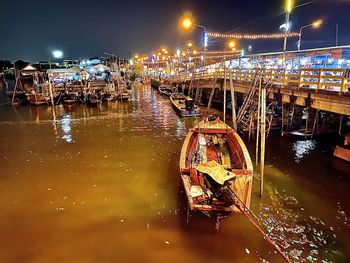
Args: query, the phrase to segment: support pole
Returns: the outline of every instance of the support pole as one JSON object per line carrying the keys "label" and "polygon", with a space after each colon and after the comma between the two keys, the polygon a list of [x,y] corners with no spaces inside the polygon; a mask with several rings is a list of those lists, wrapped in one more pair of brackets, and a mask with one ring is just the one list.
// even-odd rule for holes
{"label": "support pole", "polygon": [[[52,89],[51,80],[49,76],[48,75],[49,84],[49,88],[51,103],[52,106],[54,106],[53,92]],[[51,59],[49,56],[49,64],[51,70]]]}
{"label": "support pole", "polygon": [[224,69],[224,87],[223,85],[224,89],[224,97],[223,101],[224,99],[223,103],[224,101],[223,106],[224,104],[223,108],[224,106],[223,111],[223,120],[226,124],[226,66],[225,59],[226,59],[224,55],[224,63],[223,61]]}
{"label": "support pole", "polygon": [[[263,191],[264,179],[264,175],[265,155],[265,142],[266,118],[266,87],[261,88],[261,117],[260,115],[261,121],[261,130],[260,128],[261,138],[260,157],[260,173],[261,177],[260,186],[260,197],[262,197]],[[261,79],[260,81],[260,87],[261,85]]]}
{"label": "support pole", "polygon": [[317,109],[314,117],[314,121],[313,125],[312,134],[311,138],[313,138],[314,135],[316,130],[318,119],[318,115],[319,111]]}
{"label": "support pole", "polygon": [[281,130],[281,134],[283,137],[284,127],[284,110],[283,103],[283,99],[282,97],[281,107],[282,115]]}
{"label": "support pole", "polygon": [[50,77],[49,80],[49,89],[50,95],[51,105],[54,106],[54,102],[53,93],[51,82]]}
{"label": "support pole", "polygon": [[339,134],[338,132],[339,136],[340,136],[342,132],[342,124],[343,120],[343,116],[341,113],[340,117],[339,126]]}
{"label": "support pole", "polygon": [[236,109],[235,92],[233,83],[232,74],[232,69],[230,69],[229,72],[230,87],[231,95],[231,99],[232,117],[233,129],[237,131]]}
{"label": "support pole", "polygon": [[309,114],[309,110],[310,109],[306,108],[306,120],[305,135],[305,139],[307,136],[308,130],[308,126]]}
{"label": "support pole", "polygon": [[15,86],[13,92],[13,94],[11,102],[12,104],[14,102],[16,90],[18,81],[18,78],[16,72],[15,64],[14,63],[14,68],[15,82]]}
{"label": "support pole", "polygon": [[259,144],[260,126],[260,122],[261,104],[261,86],[262,82],[261,77],[259,81],[258,98],[258,110],[257,115],[258,113],[257,120],[257,129],[256,146],[256,166],[258,166],[259,158]]}

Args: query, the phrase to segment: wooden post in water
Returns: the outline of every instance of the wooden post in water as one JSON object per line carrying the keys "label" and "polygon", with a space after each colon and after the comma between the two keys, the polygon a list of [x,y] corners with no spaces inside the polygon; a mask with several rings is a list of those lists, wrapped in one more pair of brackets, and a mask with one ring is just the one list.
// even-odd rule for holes
{"label": "wooden post in water", "polygon": [[50,95],[51,105],[54,106],[53,89],[52,91],[51,79],[49,77],[49,89]]}
{"label": "wooden post in water", "polygon": [[[18,81],[18,76],[17,78],[15,63],[14,64],[14,70],[15,82],[15,86],[13,92],[12,101],[11,99],[12,104],[14,102],[16,90]],[[5,81],[5,76],[4,79]],[[4,74],[3,75],[4,77]]]}
{"label": "wooden post in water", "polygon": [[[224,96],[223,103],[224,101],[223,106],[224,104],[223,109],[223,120],[226,124],[226,65],[225,61],[226,57],[224,54],[224,59],[223,63],[224,69]],[[226,50],[225,51],[226,53]]]}
{"label": "wooden post in water", "polygon": [[266,122],[266,87],[261,87],[262,78],[261,74],[260,79],[259,89],[261,89],[261,113],[260,117],[261,121],[260,120],[261,126],[260,130],[261,136],[260,157],[260,180],[261,178],[260,185],[260,197],[262,197],[263,191],[264,179],[264,175],[265,155],[265,142],[266,136],[265,138]]}
{"label": "wooden post in water", "polygon": [[[49,91],[50,95],[51,105],[54,106],[53,92],[52,89],[51,81],[50,76],[48,76],[49,84]],[[52,69],[51,64],[51,59],[49,56],[49,62],[50,70]]]}
{"label": "wooden post in water", "polygon": [[260,78],[259,82],[258,97],[258,110],[257,115],[258,113],[257,120],[257,126],[256,149],[256,166],[258,166],[259,158],[259,144],[260,122],[261,104],[261,83],[262,79]]}
{"label": "wooden post in water", "polygon": [[233,84],[232,73],[232,67],[229,71],[230,90],[231,94],[231,99],[232,117],[233,129],[237,131],[237,127],[236,112],[236,105],[235,96],[235,92]]}
{"label": "wooden post in water", "polygon": [[307,138],[308,128],[309,114],[309,110],[307,106],[306,111],[306,121],[305,134],[305,138]]}

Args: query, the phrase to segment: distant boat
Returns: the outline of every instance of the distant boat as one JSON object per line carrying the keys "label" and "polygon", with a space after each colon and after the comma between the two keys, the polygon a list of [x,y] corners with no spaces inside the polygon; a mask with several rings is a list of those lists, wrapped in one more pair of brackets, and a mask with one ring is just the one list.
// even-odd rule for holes
{"label": "distant boat", "polygon": [[78,102],[78,95],[75,93],[64,93],[62,96],[62,100],[64,104],[72,104]]}
{"label": "distant boat", "polygon": [[188,200],[190,210],[195,210],[200,211],[216,221],[216,227],[218,228],[223,219],[232,213],[241,213],[242,209],[247,210],[250,206],[253,178],[253,167],[249,153],[244,143],[237,133],[230,127],[219,119],[213,116],[209,116],[206,120],[200,122],[187,134],[182,147],[180,158],[180,173]]}
{"label": "distant boat", "polygon": [[337,145],[334,151],[333,155],[346,161],[350,162],[350,133],[346,135],[345,134],[344,142],[342,146]]}
{"label": "distant boat", "polygon": [[171,87],[163,85],[159,86],[158,90],[160,94],[166,97],[170,97],[174,92],[174,91]]}
{"label": "distant boat", "polygon": [[29,94],[27,94],[28,99],[30,104],[38,106],[43,105],[48,105],[50,100],[50,98],[41,94],[33,93]]}
{"label": "distant boat", "polygon": [[11,105],[14,106],[20,106],[27,105],[29,103],[28,98],[24,92],[17,92],[17,94],[14,94],[16,95],[12,98]]}
{"label": "distant boat", "polygon": [[90,107],[95,107],[99,106],[102,102],[99,98],[97,94],[88,94],[86,98],[86,105]]}
{"label": "distant boat", "polygon": [[126,101],[130,100],[131,96],[131,95],[130,91],[126,90],[122,91],[117,94],[117,100]]}
{"label": "distant boat", "polygon": [[169,97],[175,110],[180,116],[185,117],[195,117],[200,116],[200,109],[194,104],[194,100],[191,98],[182,94],[173,94]]}

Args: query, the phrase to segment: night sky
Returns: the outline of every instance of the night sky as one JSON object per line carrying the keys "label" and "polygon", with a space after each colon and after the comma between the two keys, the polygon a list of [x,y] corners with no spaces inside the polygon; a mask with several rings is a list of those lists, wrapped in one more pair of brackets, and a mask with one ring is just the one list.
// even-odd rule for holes
{"label": "night sky", "polygon": [[[66,58],[85,58],[102,55],[106,52],[112,52],[120,56],[127,57],[131,53],[149,54],[164,44],[173,49],[183,44],[188,40],[193,40],[199,44],[200,40],[200,29],[195,30],[191,33],[181,33],[178,28],[178,19],[186,11],[191,11],[199,24],[205,25],[210,32],[261,33],[267,33],[278,32],[279,25],[284,22],[283,8],[284,0],[177,0],[143,0],[108,1],[104,0],[61,0],[57,1],[39,0],[34,1],[12,0],[1,0],[0,9],[0,30],[1,34],[0,51],[0,59],[21,59],[29,61],[47,60],[52,50],[59,49],[63,51]],[[320,29],[316,30],[310,28],[303,31],[303,47],[308,48],[330,46],[335,44],[335,24],[339,23],[339,45],[350,44],[350,0],[319,0],[307,5],[294,9],[291,15],[294,31],[318,18],[322,18],[325,22]],[[255,52],[281,50],[283,40],[265,42],[240,42],[242,46],[252,45]],[[222,49],[219,40],[209,41],[209,49]],[[289,41],[289,49],[296,49],[297,38]],[[310,2],[298,0],[295,5]]]}

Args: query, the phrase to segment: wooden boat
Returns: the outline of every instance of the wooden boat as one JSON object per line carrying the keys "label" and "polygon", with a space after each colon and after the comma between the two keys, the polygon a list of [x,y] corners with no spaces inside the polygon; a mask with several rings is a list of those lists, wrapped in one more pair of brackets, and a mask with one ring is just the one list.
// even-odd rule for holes
{"label": "wooden boat", "polygon": [[345,135],[344,142],[342,146],[337,145],[334,151],[333,155],[346,161],[350,162],[350,133]]}
{"label": "wooden boat", "polygon": [[126,101],[130,100],[131,96],[131,93],[128,91],[124,91],[117,94],[117,100]]}
{"label": "wooden boat", "polygon": [[78,102],[78,98],[77,93],[64,93],[62,96],[62,100],[64,104],[72,104]]}
{"label": "wooden boat", "polygon": [[49,103],[50,98],[47,97],[42,95],[43,94],[32,93],[27,95],[30,104],[38,106],[43,105],[48,105]]}
{"label": "wooden boat", "polygon": [[173,94],[169,97],[175,110],[180,116],[185,117],[195,117],[200,116],[200,109],[194,104],[194,100],[191,98],[182,94]]}
{"label": "wooden boat", "polygon": [[160,94],[166,97],[170,97],[174,92],[174,91],[171,87],[162,85],[160,86],[159,86],[158,90]]}
{"label": "wooden boat", "polygon": [[11,100],[11,105],[14,106],[20,106],[27,105],[29,102],[27,96],[26,97],[25,93],[21,92],[19,93],[17,93]]}
{"label": "wooden boat", "polygon": [[249,153],[244,143],[237,133],[230,127],[219,119],[213,116],[209,116],[206,120],[200,122],[187,134],[182,147],[180,159],[180,171],[182,180],[188,200],[189,210],[195,210],[200,211],[216,221],[216,228],[218,228],[223,219],[232,213],[241,213],[242,210],[248,210],[250,206],[253,177],[253,167]]}
{"label": "wooden boat", "polygon": [[88,94],[86,100],[86,105],[90,107],[95,107],[99,106],[102,102],[99,98],[97,94]]}

